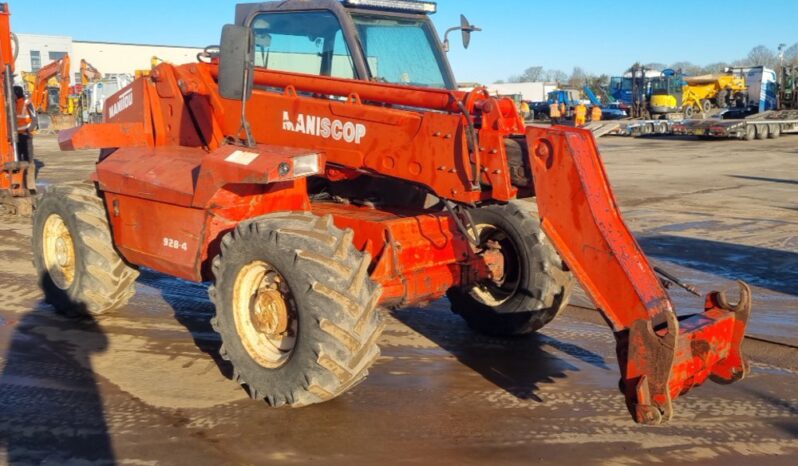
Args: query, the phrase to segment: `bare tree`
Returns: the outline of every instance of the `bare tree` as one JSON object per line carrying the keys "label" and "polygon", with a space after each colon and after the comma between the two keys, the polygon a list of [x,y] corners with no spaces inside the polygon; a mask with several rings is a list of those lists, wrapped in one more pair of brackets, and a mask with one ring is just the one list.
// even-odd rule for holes
{"label": "bare tree", "polygon": [[669,68],[677,71],[681,70],[681,72],[687,75],[692,76],[698,75],[702,74],[703,68],[688,61],[681,61],[671,64]]}
{"label": "bare tree", "polygon": [[666,65],[662,63],[652,62],[653,63],[648,63],[644,65],[647,68],[659,71],[662,71],[668,67]]}
{"label": "bare tree", "polygon": [[723,73],[724,69],[730,66],[730,64],[725,62],[715,62],[717,63],[712,63],[702,67],[701,74],[712,74]]}
{"label": "bare tree", "polygon": [[568,75],[564,72],[560,70],[546,70],[542,76],[543,80],[549,82],[558,82],[558,83],[567,81]]}
{"label": "bare tree", "polygon": [[755,47],[751,50],[746,58],[746,65],[751,66],[764,66],[772,68],[778,65],[778,59],[775,53],[767,47],[763,45],[760,45]]}
{"label": "bare tree", "polygon": [[784,50],[784,60],[785,64],[789,64],[798,65],[798,43],[796,43]]}
{"label": "bare tree", "polygon": [[587,84],[588,78],[588,73],[582,68],[578,66],[574,67],[570,76],[568,79],[568,86],[575,88],[580,88]]}
{"label": "bare tree", "polygon": [[526,69],[521,76],[522,82],[540,82],[544,71],[543,67],[539,66],[533,66]]}

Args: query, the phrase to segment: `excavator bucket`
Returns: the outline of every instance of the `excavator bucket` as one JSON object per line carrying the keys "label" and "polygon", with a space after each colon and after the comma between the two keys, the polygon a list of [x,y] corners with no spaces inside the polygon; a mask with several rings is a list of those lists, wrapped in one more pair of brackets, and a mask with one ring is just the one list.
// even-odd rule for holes
{"label": "excavator bucket", "polygon": [[739,301],[731,305],[723,292],[712,292],[707,295],[703,311],[695,314],[677,314],[665,289],[620,215],[592,134],[587,130],[559,127],[548,129],[529,127],[527,131],[527,143],[542,227],[615,332],[621,377],[620,387],[625,396],[630,412],[637,423],[659,424],[671,418],[673,400],[709,378],[722,383],[731,383],[744,377],[748,370],[741,347],[751,308],[751,289],[741,281]]}

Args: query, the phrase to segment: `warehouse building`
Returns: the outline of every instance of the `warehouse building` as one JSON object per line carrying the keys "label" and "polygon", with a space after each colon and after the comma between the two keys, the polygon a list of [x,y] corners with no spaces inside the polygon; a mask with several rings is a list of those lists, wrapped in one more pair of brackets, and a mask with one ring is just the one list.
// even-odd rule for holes
{"label": "warehouse building", "polygon": [[126,74],[133,75],[136,70],[150,70],[152,57],[157,57],[162,60],[178,64],[196,61],[196,55],[204,49],[196,47],[87,41],[79,41],[67,36],[59,36],[28,34],[17,34],[19,41],[19,52],[16,64],[17,72],[34,72],[53,61],[57,60],[69,53],[72,65],[72,84],[79,82],[79,63],[83,58],[106,76]]}

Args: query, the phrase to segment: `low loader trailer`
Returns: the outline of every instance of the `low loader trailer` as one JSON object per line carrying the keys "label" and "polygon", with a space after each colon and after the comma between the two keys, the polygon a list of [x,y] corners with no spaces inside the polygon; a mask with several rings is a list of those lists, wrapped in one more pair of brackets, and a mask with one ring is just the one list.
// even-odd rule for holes
{"label": "low loader trailer", "polygon": [[778,138],[783,134],[798,133],[798,110],[774,110],[752,115],[745,118],[727,119],[686,120],[673,125],[673,134],[697,136],[703,138],[729,138],[750,141],[756,139]]}

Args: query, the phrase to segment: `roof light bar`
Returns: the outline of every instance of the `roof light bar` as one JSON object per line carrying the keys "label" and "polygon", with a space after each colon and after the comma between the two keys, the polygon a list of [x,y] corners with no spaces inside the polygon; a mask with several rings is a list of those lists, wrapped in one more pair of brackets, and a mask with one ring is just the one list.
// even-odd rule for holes
{"label": "roof light bar", "polygon": [[348,6],[358,7],[375,8],[390,10],[398,10],[410,12],[433,14],[437,12],[437,4],[434,2],[426,2],[411,0],[344,0],[344,4]]}

